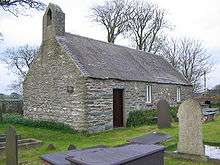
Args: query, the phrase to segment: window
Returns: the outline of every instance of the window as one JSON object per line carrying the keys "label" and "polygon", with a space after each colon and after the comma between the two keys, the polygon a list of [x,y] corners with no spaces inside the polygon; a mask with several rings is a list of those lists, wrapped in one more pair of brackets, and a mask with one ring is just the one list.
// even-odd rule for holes
{"label": "window", "polygon": [[180,102],[181,100],[181,88],[179,87],[177,87],[177,102]]}
{"label": "window", "polygon": [[50,8],[47,13],[47,26],[51,25],[52,23],[52,13]]}
{"label": "window", "polygon": [[151,103],[152,101],[152,92],[151,87],[152,86],[148,85],[146,87],[146,101],[147,103]]}

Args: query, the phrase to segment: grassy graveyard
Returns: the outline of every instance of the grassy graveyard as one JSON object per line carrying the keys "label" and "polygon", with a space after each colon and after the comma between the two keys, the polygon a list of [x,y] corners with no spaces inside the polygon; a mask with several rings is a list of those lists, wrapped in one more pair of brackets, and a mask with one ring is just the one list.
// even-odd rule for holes
{"label": "grassy graveyard", "polygon": [[[129,128],[117,129],[100,133],[92,134],[91,135],[84,133],[72,133],[65,131],[52,130],[44,128],[37,128],[25,126],[19,124],[13,125],[16,127],[17,133],[22,135],[23,138],[33,138],[44,141],[41,147],[29,149],[25,149],[19,150],[19,162],[22,162],[24,164],[29,164],[34,165],[41,164],[39,157],[43,154],[67,150],[68,144],[74,144],[78,148],[82,148],[89,147],[102,144],[104,145],[111,146],[119,145],[125,143],[127,139],[142,135],[147,133],[155,131],[167,133],[173,136],[173,139],[168,142],[164,143],[168,150],[175,150],[178,138],[178,127],[177,123],[172,123],[172,127],[167,129],[158,129],[156,125],[145,126],[134,128]],[[220,116],[217,116],[214,121],[209,122],[203,125],[204,142],[208,144],[214,144],[220,146]],[[173,158],[165,156],[165,161],[166,165],[178,164],[181,165],[201,165],[208,163],[197,163]],[[0,124],[0,133],[4,133],[9,124]],[[0,164],[5,164],[5,156],[3,151],[0,155]],[[56,149],[52,151],[48,151],[47,148],[48,144],[55,144]]]}

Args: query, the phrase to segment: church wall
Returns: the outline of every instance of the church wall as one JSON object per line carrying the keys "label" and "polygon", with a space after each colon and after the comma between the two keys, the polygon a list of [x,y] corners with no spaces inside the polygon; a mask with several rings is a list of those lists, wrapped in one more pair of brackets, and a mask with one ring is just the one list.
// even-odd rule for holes
{"label": "church wall", "polygon": [[[156,109],[156,104],[160,99],[164,99],[168,101],[171,106],[177,106],[181,102],[191,97],[192,95],[192,86],[188,86],[169,84],[162,84],[146,82],[130,81],[125,81],[110,79],[105,80],[101,79],[94,79],[90,78],[86,80],[86,111],[88,130],[91,132],[96,132],[105,130],[113,128],[113,89],[123,89],[123,116],[124,126],[126,126],[126,122],[128,117],[129,112],[135,110],[151,110]],[[151,103],[147,103],[146,92],[146,88],[147,84],[151,86]],[[180,102],[177,102],[177,90],[178,86],[180,88],[181,100]]]}
{"label": "church wall", "polygon": [[24,89],[24,115],[31,118],[35,119],[52,121],[65,123],[70,125],[75,129],[79,130],[83,130],[85,128],[84,101],[84,86],[85,82],[79,70],[70,56],[64,52],[62,48],[58,44],[55,39],[51,39],[46,41],[42,44],[40,53],[33,63],[28,73],[23,85]]}

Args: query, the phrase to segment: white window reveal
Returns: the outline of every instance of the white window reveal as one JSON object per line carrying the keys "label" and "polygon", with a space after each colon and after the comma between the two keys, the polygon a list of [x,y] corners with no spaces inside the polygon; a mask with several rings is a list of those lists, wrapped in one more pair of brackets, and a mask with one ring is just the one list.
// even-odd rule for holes
{"label": "white window reveal", "polygon": [[180,102],[181,100],[181,88],[179,87],[177,87],[177,102]]}
{"label": "white window reveal", "polygon": [[152,89],[150,85],[147,85],[146,88],[146,101],[147,103],[151,103],[152,101]]}

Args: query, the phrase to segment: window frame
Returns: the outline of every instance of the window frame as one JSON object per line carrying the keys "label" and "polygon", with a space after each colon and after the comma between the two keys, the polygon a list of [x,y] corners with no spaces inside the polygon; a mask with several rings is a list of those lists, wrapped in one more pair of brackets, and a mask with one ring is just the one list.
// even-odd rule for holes
{"label": "window frame", "polygon": [[176,97],[177,101],[177,102],[181,102],[181,87],[178,86],[177,89],[177,99]]}
{"label": "window frame", "polygon": [[152,102],[152,86],[148,84],[146,86],[146,92],[145,90],[146,94],[145,93],[146,97],[145,95],[146,98],[146,103],[151,104]]}

